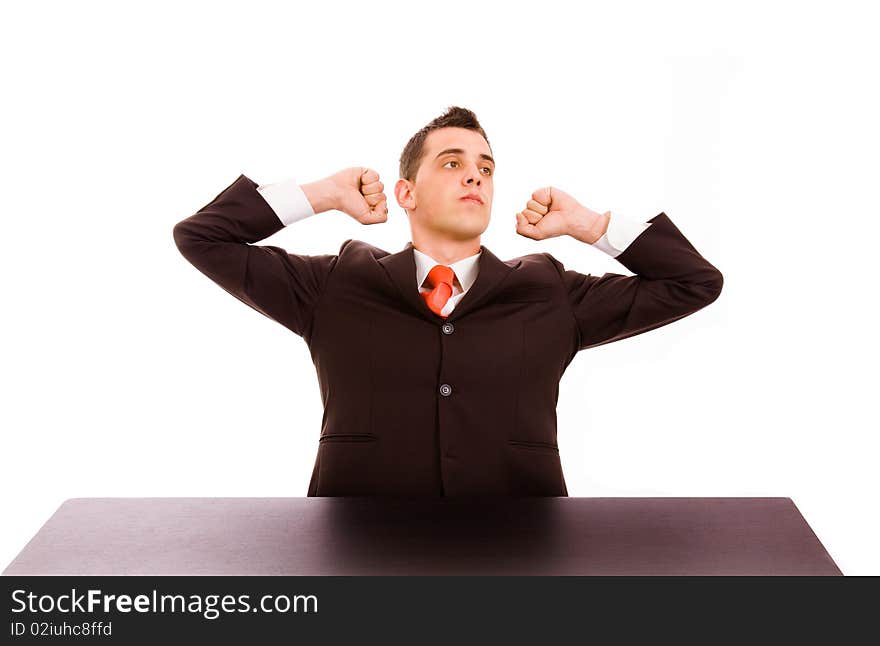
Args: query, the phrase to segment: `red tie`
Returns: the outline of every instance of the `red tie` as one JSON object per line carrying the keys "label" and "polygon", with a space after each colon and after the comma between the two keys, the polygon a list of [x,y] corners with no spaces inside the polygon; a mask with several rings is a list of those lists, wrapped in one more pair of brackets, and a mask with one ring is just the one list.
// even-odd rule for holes
{"label": "red tie", "polygon": [[436,265],[429,272],[427,278],[428,287],[433,289],[429,292],[421,292],[421,296],[425,299],[427,306],[436,314],[444,318],[447,318],[440,313],[452,294],[452,284],[455,276],[454,272],[450,267],[443,265]]}

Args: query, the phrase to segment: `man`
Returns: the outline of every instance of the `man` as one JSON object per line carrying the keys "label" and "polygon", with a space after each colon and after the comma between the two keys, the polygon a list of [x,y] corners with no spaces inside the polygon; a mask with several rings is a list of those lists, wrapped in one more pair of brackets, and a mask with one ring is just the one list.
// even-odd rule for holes
{"label": "man", "polygon": [[568,270],[549,253],[535,253],[502,262],[479,241],[490,220],[495,164],[486,135],[472,111],[454,106],[415,134],[403,151],[394,197],[409,217],[413,240],[395,254],[357,240],[345,240],[337,254],[308,256],[254,244],[302,218],[336,208],[366,225],[387,221],[387,200],[378,173],[368,168],[350,168],[316,182],[298,185],[292,180],[262,187],[242,175],[208,204],[173,228],[178,249],[193,265],[237,298],[305,339],[316,368],[325,411],[308,496],[379,495],[507,495],[568,496],[557,445],[556,410],[559,380],[578,351],[634,336],[685,317],[714,301],[722,290],[722,274],[696,251],[664,212],[643,223],[592,211],[555,186],[537,189],[517,217],[516,232],[535,241],[566,234],[615,256],[634,276],[606,273],[601,278]]}

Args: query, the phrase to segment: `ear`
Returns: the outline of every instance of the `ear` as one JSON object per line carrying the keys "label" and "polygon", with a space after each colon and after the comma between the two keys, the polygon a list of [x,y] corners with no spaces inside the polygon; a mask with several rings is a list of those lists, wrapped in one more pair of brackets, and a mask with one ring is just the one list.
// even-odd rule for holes
{"label": "ear", "polygon": [[413,191],[413,187],[412,183],[402,177],[396,182],[394,190],[397,201],[399,206],[404,209],[410,209],[415,208],[415,197]]}

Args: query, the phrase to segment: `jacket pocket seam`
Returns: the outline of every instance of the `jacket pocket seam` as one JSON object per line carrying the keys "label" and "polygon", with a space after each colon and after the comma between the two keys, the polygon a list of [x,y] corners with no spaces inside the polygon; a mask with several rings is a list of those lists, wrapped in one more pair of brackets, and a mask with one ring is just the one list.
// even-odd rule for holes
{"label": "jacket pocket seam", "polygon": [[330,434],[326,434],[319,437],[319,443],[322,443],[326,441],[345,442],[368,442],[375,441],[377,438],[375,434],[358,434],[336,433],[332,433]]}
{"label": "jacket pocket seam", "polygon": [[508,440],[508,444],[516,448],[520,448],[536,450],[552,451],[558,453],[559,451],[558,446],[551,443],[515,440]]}

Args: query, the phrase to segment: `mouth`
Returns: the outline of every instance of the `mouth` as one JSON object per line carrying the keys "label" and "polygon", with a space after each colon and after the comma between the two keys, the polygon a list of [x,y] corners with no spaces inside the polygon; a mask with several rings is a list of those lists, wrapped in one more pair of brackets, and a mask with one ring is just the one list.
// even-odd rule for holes
{"label": "mouth", "polygon": [[464,197],[460,200],[481,205],[483,204],[483,202],[477,198],[471,197]]}

